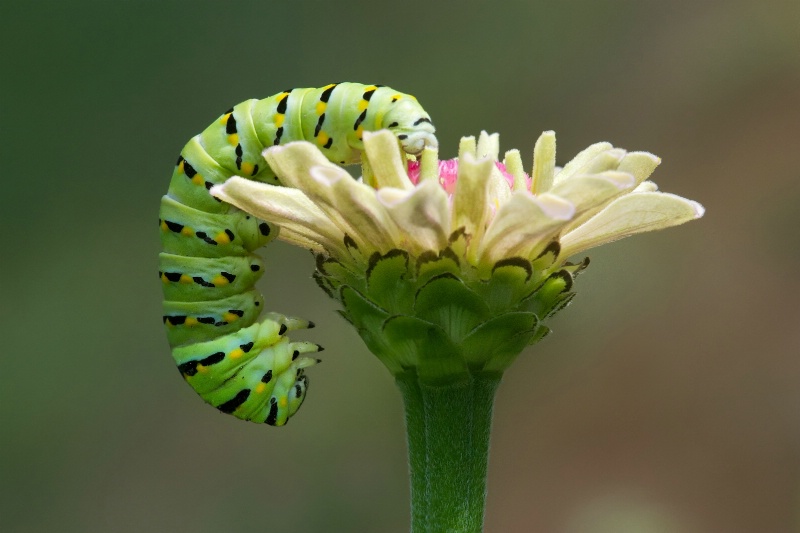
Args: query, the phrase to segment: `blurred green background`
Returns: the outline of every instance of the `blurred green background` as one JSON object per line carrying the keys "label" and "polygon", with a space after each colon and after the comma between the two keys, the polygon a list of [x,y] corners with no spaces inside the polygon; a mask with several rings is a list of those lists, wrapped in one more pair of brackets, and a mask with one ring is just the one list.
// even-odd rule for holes
{"label": "blurred green background", "polygon": [[800,4],[797,0],[636,2],[603,0],[470,2],[378,1],[206,2],[84,1],[1,2],[0,123],[2,229],[0,439],[0,530],[4,532],[403,532],[409,525],[402,405],[391,378],[309,278],[314,264],[308,253],[280,244],[267,249],[268,275],[261,286],[276,310],[314,319],[320,327],[306,336],[325,346],[324,364],[311,370],[310,395],[300,414],[281,431],[241,422],[204,406],[174,369],[161,324],[156,214],[181,146],[232,104],[295,86],[319,86],[336,80],[381,83],[415,94],[435,119],[444,156],[453,157],[460,135],[499,130],[503,149],[519,147],[528,161],[537,135],[548,128],[558,131],[560,165],[589,144],[605,139],[628,149],[653,151],[664,159],[653,178],[664,190],[700,201],[708,209],[704,219],[676,229],[623,241],[591,252],[592,265],[578,283],[579,298],[554,323],[555,334],[522,356],[507,374],[496,403],[486,528],[487,532],[608,533],[800,532],[800,191]]}

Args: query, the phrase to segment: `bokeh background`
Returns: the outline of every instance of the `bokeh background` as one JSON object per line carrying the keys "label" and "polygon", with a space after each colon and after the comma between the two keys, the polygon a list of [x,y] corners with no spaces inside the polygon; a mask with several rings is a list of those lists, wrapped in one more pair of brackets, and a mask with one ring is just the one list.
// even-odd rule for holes
{"label": "bokeh background", "polygon": [[605,139],[624,148],[653,151],[664,159],[654,178],[661,188],[702,202],[706,218],[679,228],[629,239],[591,252],[592,265],[579,281],[579,298],[553,323],[555,334],[523,355],[507,374],[497,398],[486,525],[487,532],[608,533],[779,533],[800,531],[800,43],[800,4],[797,0],[648,2],[603,0],[459,2],[310,1],[77,1],[0,3],[0,215],[3,238],[0,283],[0,530],[4,532],[403,532],[409,525],[402,405],[391,378],[309,278],[314,264],[308,253],[280,244],[266,250],[269,268],[261,287],[277,310],[314,319],[320,327],[307,335],[327,347],[324,364],[312,370],[309,401],[284,430],[241,423],[204,406],[174,370],[161,324],[155,216],[181,146],[231,104],[294,86],[318,86],[333,81],[379,82],[416,95],[434,117],[444,156],[454,156],[460,135],[499,130],[503,148],[519,147],[529,160],[534,140],[543,129],[557,130],[560,165],[589,144]]}

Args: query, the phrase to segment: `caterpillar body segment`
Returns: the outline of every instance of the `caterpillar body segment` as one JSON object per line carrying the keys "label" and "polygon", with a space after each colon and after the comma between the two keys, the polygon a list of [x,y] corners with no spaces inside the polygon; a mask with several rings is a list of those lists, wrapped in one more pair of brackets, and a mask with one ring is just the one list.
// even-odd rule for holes
{"label": "caterpillar body segment", "polygon": [[178,255],[166,253],[161,254],[160,265],[162,269],[159,273],[162,280],[165,300],[196,301],[217,300],[241,293],[253,286],[263,273],[264,265],[260,257],[254,254],[243,256],[213,257],[209,258]]}
{"label": "caterpillar body segment", "polygon": [[[291,395],[295,382],[302,382],[300,390],[305,392],[306,382],[301,370],[318,362],[299,355],[320,351],[319,345],[306,342],[290,342],[284,334],[288,329],[273,316],[263,321],[209,341],[175,348],[173,354],[179,370],[188,383],[208,402],[226,412],[231,412],[242,418],[259,422],[266,422],[273,404],[276,412],[270,420],[276,425],[281,425],[294,413]],[[241,402],[237,408],[231,409],[235,402]],[[270,405],[273,396],[276,401]]]}
{"label": "caterpillar body segment", "polygon": [[383,86],[343,82],[322,87],[286,90],[261,100],[248,100],[231,108],[185,145],[176,163],[167,195],[162,198],[159,221],[163,252],[159,255],[159,273],[164,293],[164,322],[174,359],[182,376],[204,400],[224,412],[245,420],[281,426],[298,410],[306,395],[308,384],[304,369],[320,361],[306,355],[323,349],[314,343],[290,341],[287,332],[313,327],[313,323],[271,312],[261,316],[264,300],[253,285],[264,273],[264,263],[253,252],[276,237],[279,229],[211,196],[208,190],[235,175],[268,183],[281,184],[261,154],[266,147],[299,140],[313,142],[333,163],[352,164],[361,161],[363,132],[389,128],[407,153],[418,154],[426,146],[437,146],[431,119],[414,97]]}

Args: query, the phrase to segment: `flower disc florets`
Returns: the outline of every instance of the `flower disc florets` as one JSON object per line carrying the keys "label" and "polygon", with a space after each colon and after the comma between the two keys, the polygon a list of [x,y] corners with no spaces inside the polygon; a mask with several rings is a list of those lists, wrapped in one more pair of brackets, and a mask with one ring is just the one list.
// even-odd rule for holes
{"label": "flower disc florets", "polygon": [[394,374],[416,371],[423,382],[446,383],[469,378],[470,374],[503,372],[525,346],[535,343],[550,331],[542,322],[572,301],[573,279],[589,262],[567,263],[568,258],[589,248],[633,234],[676,225],[701,216],[704,208],[695,202],[657,191],[655,184],[646,180],[661,160],[647,152],[626,152],[601,142],[584,150],[562,169],[555,166],[555,135],[546,131],[536,143],[530,176],[524,172],[518,150],[509,151],[499,163],[499,142],[497,134],[461,139],[458,159],[439,162],[435,148],[426,148],[418,161],[408,161],[391,132],[383,131],[364,135],[365,157],[361,182],[327,160],[311,143],[299,142],[269,148],[263,153],[284,187],[262,184],[235,177],[211,190],[214,195],[254,215],[280,226],[282,239],[313,250],[317,257],[316,281],[324,291],[343,305],[342,315],[355,326],[368,346]]}

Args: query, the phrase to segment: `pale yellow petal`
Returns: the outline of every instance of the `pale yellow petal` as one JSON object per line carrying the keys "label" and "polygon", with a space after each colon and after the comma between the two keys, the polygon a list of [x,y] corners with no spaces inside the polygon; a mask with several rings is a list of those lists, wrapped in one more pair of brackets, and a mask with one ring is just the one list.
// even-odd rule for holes
{"label": "pale yellow petal", "polygon": [[458,154],[459,158],[463,158],[467,153],[477,158],[477,147],[476,140],[474,136],[467,136],[461,138],[459,143]]}
{"label": "pale yellow petal", "polygon": [[350,176],[347,172],[329,161],[319,150],[315,145],[305,141],[297,141],[282,145],[274,146],[264,150],[262,154],[283,185],[304,190],[309,187],[310,169],[317,166],[335,169],[344,175]]}
{"label": "pale yellow petal", "polygon": [[514,192],[509,200],[502,205],[486,231],[479,248],[479,255],[481,264],[492,264],[500,259],[517,255],[529,256],[536,247],[544,247],[549,241],[574,214],[575,210],[573,205],[564,199],[548,193],[535,197],[527,191]]}
{"label": "pale yellow petal", "polygon": [[506,178],[496,165],[492,165],[487,186],[487,201],[489,206],[490,220],[499,207],[511,197],[512,191]]}
{"label": "pale yellow petal", "polygon": [[614,171],[607,171],[591,175],[576,175],[568,180],[560,182],[553,187],[550,192],[569,201],[575,206],[576,214],[580,215],[586,211],[598,206],[632,188],[635,184],[635,179],[631,174]]}
{"label": "pale yellow petal", "polygon": [[323,244],[310,239],[306,234],[296,232],[290,227],[280,226],[279,240],[323,255],[330,255],[331,253],[340,254],[344,253],[345,248],[330,250],[326,244]]}
{"label": "pale yellow petal", "polygon": [[588,174],[595,174],[607,171],[616,170],[628,152],[620,148],[613,148],[605,151],[598,154],[586,164],[578,169],[573,175]]}
{"label": "pale yellow petal", "polygon": [[556,170],[555,162],[556,158],[556,137],[554,131],[544,131],[537,140],[534,147],[532,172],[531,176],[532,180],[532,189],[533,194],[541,194],[549,191],[553,184]]}
{"label": "pale yellow petal", "polygon": [[309,197],[334,221],[342,228],[347,228],[346,232],[362,250],[375,250],[386,252],[396,247],[401,238],[400,232],[382,205],[376,198],[374,189],[353,179],[347,174],[325,167],[313,167],[310,172],[311,178],[318,184],[314,189],[306,191]]}
{"label": "pale yellow petal", "polygon": [[615,200],[599,213],[561,238],[562,255],[566,257],[593,247],[611,242],[635,234],[675,226],[702,217],[704,209],[699,203],[671,194],[656,192],[643,192],[623,196]]}
{"label": "pale yellow petal", "polygon": [[299,190],[256,182],[235,176],[225,182],[212,188],[211,194],[257,217],[281,227],[282,235],[287,231],[302,236],[305,240],[312,241],[326,248],[343,251],[343,241],[344,235],[318,207]]}
{"label": "pale yellow petal", "polygon": [[401,152],[397,137],[388,130],[381,130],[377,132],[364,132],[363,140],[367,158],[374,176],[376,188],[389,187],[408,190],[412,189],[413,185],[408,176],[405,161],[405,157]]}
{"label": "pale yellow petal", "polygon": [[648,152],[629,152],[622,160],[617,168],[618,171],[629,173],[635,177],[637,185],[645,181],[654,171],[661,162],[660,158]]}
{"label": "pale yellow petal", "polygon": [[524,170],[520,153],[516,148],[505,152],[503,163],[508,173],[512,175],[514,179],[513,188],[514,191],[528,190],[527,179]]}
{"label": "pale yellow petal", "polygon": [[[385,251],[391,248],[392,239],[396,233],[396,229],[390,236],[385,230],[395,230],[393,226],[374,198],[375,191],[370,187],[355,180],[342,168],[329,162],[313,144],[302,141],[274,147],[264,150],[264,156],[285,185],[301,190],[327,217],[332,224],[355,241],[358,246],[373,249],[373,244]],[[370,203],[379,208],[379,213],[371,213],[367,207]],[[388,229],[383,223],[389,223]]]}
{"label": "pale yellow petal", "polygon": [[499,133],[488,134],[486,131],[481,131],[476,148],[476,154],[478,158],[489,158],[495,160],[497,160],[499,156]]}
{"label": "pale yellow petal", "polygon": [[490,214],[490,208],[487,202],[487,197],[491,173],[495,165],[491,159],[481,159],[477,160],[467,151],[459,159],[458,176],[453,201],[452,228],[457,229],[463,226],[467,234],[471,236],[470,254],[467,259],[472,263],[475,259],[476,243],[480,242],[482,235]]}
{"label": "pale yellow petal", "polygon": [[654,181],[647,180],[640,183],[632,192],[636,193],[641,192],[653,192],[658,190],[658,186]]}
{"label": "pale yellow petal", "polygon": [[420,157],[420,166],[419,183],[428,180],[438,183],[439,178],[438,169],[439,161],[438,156],[438,152],[435,148],[425,147]]}
{"label": "pale yellow petal", "polygon": [[600,142],[587,147],[555,174],[554,183],[559,183],[567,179],[571,176],[577,173],[587,164],[598,155],[603,152],[614,148],[609,142]]}
{"label": "pale yellow petal", "polygon": [[449,208],[447,194],[436,181],[427,180],[411,191],[392,188],[384,188],[377,191],[377,198],[382,203],[413,249],[406,250],[417,254],[430,250],[437,251],[446,247],[451,233]]}

